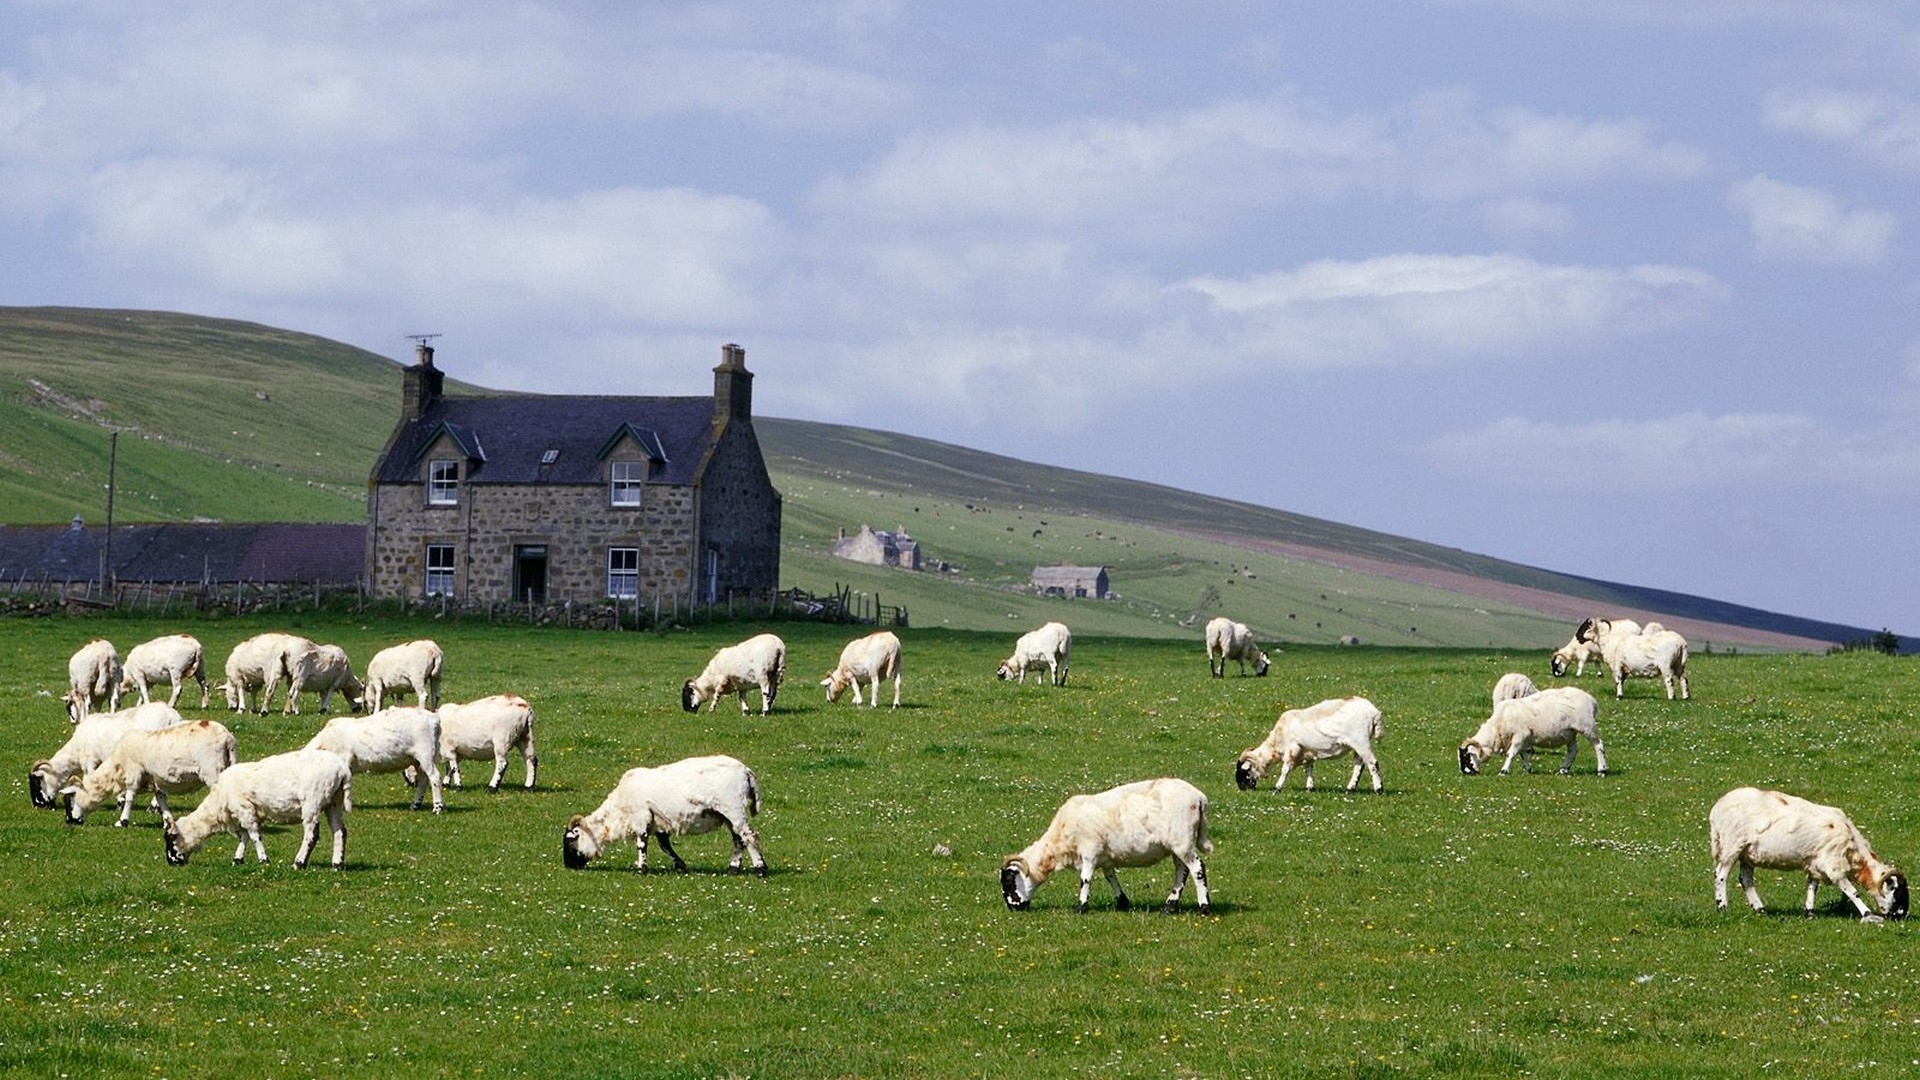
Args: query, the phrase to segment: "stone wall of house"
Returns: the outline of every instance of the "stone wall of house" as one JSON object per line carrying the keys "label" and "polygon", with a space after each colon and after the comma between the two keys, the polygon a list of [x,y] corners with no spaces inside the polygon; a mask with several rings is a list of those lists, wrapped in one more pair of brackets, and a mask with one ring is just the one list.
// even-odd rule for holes
{"label": "stone wall of house", "polygon": [[[724,599],[728,590],[765,590],[778,588],[782,499],[773,487],[750,423],[729,422],[715,445],[705,475],[701,499],[701,533],[707,547],[718,552],[718,578],[711,598],[704,580],[697,583],[697,599]],[[707,553],[700,551],[698,573],[704,575]]]}

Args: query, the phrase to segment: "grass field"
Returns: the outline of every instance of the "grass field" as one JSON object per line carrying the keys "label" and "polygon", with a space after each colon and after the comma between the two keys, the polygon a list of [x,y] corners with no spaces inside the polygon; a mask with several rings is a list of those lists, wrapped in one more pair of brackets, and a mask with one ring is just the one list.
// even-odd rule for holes
{"label": "grass field", "polygon": [[[1453,751],[1485,715],[1491,683],[1512,668],[1547,684],[1543,653],[1288,647],[1269,678],[1208,679],[1198,643],[1081,635],[1066,688],[998,684],[991,673],[1013,635],[907,630],[905,708],[872,712],[826,703],[816,682],[853,629],[785,623],[654,635],[312,615],[273,623],[366,657],[385,643],[431,635],[447,647],[449,700],[514,689],[539,709],[540,787],[522,792],[517,760],[501,793],[450,792],[444,816],[410,812],[397,778],[360,779],[344,871],[292,869],[293,831],[269,833],[270,865],[229,866],[225,841],[212,841],[183,869],[164,864],[158,825],[143,808],[123,831],[99,815],[74,830],[29,805],[20,777],[68,734],[58,702],[67,654],[95,634],[121,646],[185,627],[214,660],[266,622],[0,621],[0,706],[13,792],[0,803],[0,1072],[46,1076],[518,1075],[656,1077],[1268,1076],[1905,1074],[1920,1066],[1920,954],[1906,924],[1860,925],[1824,890],[1817,919],[1799,917],[1800,879],[1762,871],[1769,916],[1714,912],[1704,816],[1714,797],[1743,782],[1779,787],[1847,807],[1885,858],[1920,865],[1911,747],[1917,708],[1912,662],[1875,655],[1696,657],[1692,703],[1669,703],[1646,681],[1600,709],[1613,775],[1598,778],[1584,749],[1573,775],[1460,776]],[[1183,775],[1211,795],[1213,915],[1117,912],[1098,881],[1090,914],[1075,915],[1071,877],[1049,881],[1026,914],[1006,911],[997,892],[1000,859],[1036,837],[1065,796],[1155,775]],[[760,774],[769,879],[727,875],[724,832],[678,843],[693,872],[634,874],[630,845],[576,873],[560,865],[563,822],[596,807],[626,767],[715,751],[736,754]],[[1353,692],[1383,709],[1385,795],[1342,794],[1343,763],[1322,767],[1319,792],[1233,789],[1231,764],[1286,707]],[[716,647],[769,627],[789,640],[790,680],[771,717],[681,713],[676,691]],[[302,744],[321,720],[218,713],[249,758]],[[1172,877],[1168,866],[1122,873],[1135,900],[1157,901]]]}

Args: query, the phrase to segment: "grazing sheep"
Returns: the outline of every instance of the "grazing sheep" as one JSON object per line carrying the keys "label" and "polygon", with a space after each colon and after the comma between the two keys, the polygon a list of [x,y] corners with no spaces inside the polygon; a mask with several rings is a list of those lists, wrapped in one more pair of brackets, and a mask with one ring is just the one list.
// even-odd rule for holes
{"label": "grazing sheep", "polygon": [[435,641],[420,639],[384,649],[377,653],[367,665],[365,682],[366,708],[370,713],[381,711],[387,693],[403,694],[411,690],[421,707],[434,710],[439,704],[444,653]]}
{"label": "grazing sheep", "polygon": [[1585,666],[1591,661],[1597,668],[1603,666],[1600,649],[1594,643],[1582,641],[1576,637],[1553,653],[1550,663],[1551,672],[1556,678],[1565,676],[1569,667],[1573,667],[1575,676],[1583,675]]}
{"label": "grazing sheep", "polygon": [[1567,747],[1566,756],[1558,772],[1569,774],[1582,736],[1593,745],[1599,775],[1607,774],[1605,751],[1597,729],[1597,704],[1592,695],[1577,687],[1559,687],[1495,704],[1491,715],[1459,749],[1459,764],[1463,774],[1477,774],[1483,762],[1504,750],[1506,757],[1499,775],[1507,775],[1515,758],[1525,753],[1529,772],[1533,747]]}
{"label": "grazing sheep", "polygon": [[451,785],[458,790],[462,785],[459,760],[492,758],[494,768],[488,787],[489,792],[497,792],[507,770],[509,749],[519,748],[522,754],[525,768],[524,788],[534,789],[537,764],[534,743],[534,711],[528,702],[515,694],[500,694],[463,704],[444,703],[437,712],[441,722],[440,759],[447,764]]}
{"label": "grazing sheep", "polygon": [[1062,687],[1067,679],[1071,647],[1071,632],[1065,625],[1058,622],[1049,622],[1037,630],[1026,633],[1017,639],[1013,655],[998,666],[997,677],[1001,680],[1018,679],[1022,684],[1027,670],[1044,666],[1048,668],[1051,684]]}
{"label": "grazing sheep", "polygon": [[708,703],[709,712],[715,711],[720,696],[730,693],[737,694],[743,716],[748,712],[747,693],[749,688],[758,687],[761,694],[761,715],[767,715],[785,675],[786,645],[780,637],[770,634],[762,634],[717,651],[699,676],[686,682],[682,691],[683,710],[697,713],[702,703]]}
{"label": "grazing sheep", "polygon": [[1495,705],[1502,701],[1528,696],[1537,693],[1538,689],[1528,676],[1522,673],[1512,672],[1504,675],[1498,680],[1492,692],[1492,700]]}
{"label": "grazing sheep", "polygon": [[[394,706],[366,716],[346,715],[331,719],[308,743],[306,749],[326,750],[343,756],[353,773],[392,773],[414,768],[414,796],[410,808],[419,810],[424,795],[430,790],[433,813],[443,812],[442,782],[435,761],[440,749],[441,725],[437,713],[420,707]],[[346,809],[353,808],[349,792]]]}
{"label": "grazing sheep", "polygon": [[96,638],[83,646],[72,655],[69,662],[70,689],[63,699],[69,720],[76,724],[90,714],[96,702],[105,702],[109,711],[117,710],[123,671],[119,656],[111,641]]}
{"label": "grazing sheep", "polygon": [[197,808],[177,820],[170,813],[162,818],[166,862],[179,867],[215,833],[225,832],[239,838],[233,861],[237,865],[244,861],[247,840],[251,837],[260,864],[268,861],[259,832],[260,823],[301,823],[302,839],[293,866],[303,869],[318,838],[320,817],[325,814],[333,835],[332,867],[339,870],[344,862],[346,813],[351,775],[346,761],[339,754],[304,748],[254,761],[236,763],[221,773]]}
{"label": "grazing sheep", "polygon": [[131,730],[120,739],[109,756],[75,786],[67,787],[67,818],[71,824],[80,824],[94,807],[112,795],[119,795],[122,808],[115,827],[125,827],[129,822],[137,792],[144,790],[153,792],[153,807],[163,815],[168,812],[167,797],[192,792],[211,784],[237,760],[237,747],[232,733],[223,725],[208,719],[147,731]]}
{"label": "grazing sheep", "polygon": [[599,808],[587,815],[575,815],[569,820],[563,835],[563,862],[569,869],[582,869],[612,843],[630,837],[637,841],[636,871],[645,872],[649,834],[657,839],[678,872],[686,872],[687,866],[670,844],[669,836],[702,834],[725,826],[733,838],[733,852],[727,868],[739,870],[743,851],[749,856],[755,872],[764,878],[768,871],[749,817],[759,811],[760,796],[755,775],[749,767],[727,755],[688,758],[667,765],[629,769]]}
{"label": "grazing sheep", "polygon": [[1205,641],[1210,671],[1215,677],[1224,677],[1225,667],[1228,660],[1238,661],[1241,676],[1245,676],[1247,664],[1252,662],[1255,676],[1267,676],[1270,664],[1269,657],[1256,645],[1251,631],[1246,625],[1224,617],[1217,617],[1209,621],[1205,629]]}
{"label": "grazing sheep", "polygon": [[56,808],[58,793],[71,782],[98,767],[127,733],[136,730],[155,730],[184,722],[181,713],[164,703],[150,703],[108,713],[92,713],[76,724],[65,744],[49,758],[35,763],[28,773],[30,800],[34,806],[44,809]]}
{"label": "grazing sheep", "polygon": [[1170,857],[1174,860],[1174,883],[1163,910],[1174,913],[1189,876],[1194,880],[1199,913],[1210,913],[1208,882],[1201,856],[1214,850],[1207,831],[1207,797],[1193,785],[1175,777],[1128,783],[1097,794],[1072,796],[1061,806],[1039,839],[1004,862],[1001,877],[1003,897],[1010,910],[1028,910],[1033,891],[1056,870],[1072,864],[1079,872],[1078,912],[1086,913],[1093,874],[1100,870],[1113,891],[1117,910],[1130,909],[1115,868],[1148,866]]}
{"label": "grazing sheep", "polygon": [[190,678],[197,682],[202,692],[201,709],[207,708],[210,700],[209,686],[205,675],[203,650],[200,642],[189,634],[175,634],[154,639],[135,646],[124,659],[121,690],[136,689],[142,704],[150,701],[150,687],[163,681],[171,684],[171,693],[167,704],[176,707],[186,680]]}
{"label": "grazing sheep", "polygon": [[1803,871],[1807,878],[1804,914],[1812,917],[1817,886],[1822,880],[1839,888],[1865,921],[1878,921],[1857,892],[1855,882],[1870,894],[1887,917],[1901,919],[1908,915],[1909,893],[1906,876],[1878,858],[1860,831],[1841,810],[1777,791],[1743,787],[1728,792],[1713,805],[1709,817],[1712,854],[1715,862],[1715,904],[1721,911],[1727,909],[1726,882],[1733,863],[1740,864],[1740,883],[1754,912],[1765,910],[1754,884],[1754,867]]}
{"label": "grazing sheep", "polygon": [[271,632],[253,636],[238,644],[229,654],[224,668],[225,679],[218,687],[224,691],[230,711],[247,712],[249,695],[259,690],[257,713],[263,716],[268,712],[272,697],[282,678],[291,681],[293,658],[317,647],[311,640],[297,635]]}
{"label": "grazing sheep", "polygon": [[1346,791],[1354,791],[1363,768],[1369,772],[1375,793],[1382,791],[1382,778],[1371,743],[1382,737],[1381,710],[1364,697],[1327,699],[1312,706],[1283,712],[1265,741],[1239,756],[1234,779],[1241,790],[1253,790],[1277,760],[1282,767],[1273,789],[1278,790],[1295,764],[1304,766],[1306,790],[1314,790],[1313,765],[1316,759],[1338,758],[1350,752],[1357,758]]}
{"label": "grazing sheep", "polygon": [[1691,699],[1686,671],[1687,645],[1683,635],[1663,628],[1652,633],[1628,633],[1620,629],[1620,623],[1608,624],[1606,620],[1587,619],[1576,636],[1597,643],[1607,668],[1614,677],[1617,699],[1624,697],[1624,681],[1628,676],[1659,677],[1663,680],[1668,700],[1674,700],[1677,679],[1680,699]]}
{"label": "grazing sheep", "polygon": [[893,708],[899,707],[901,676],[901,642],[891,631],[880,631],[849,643],[844,647],[836,667],[820,681],[826,689],[828,702],[834,702],[845,689],[852,686],[854,705],[862,704],[860,681],[865,678],[871,685],[871,697],[867,707],[877,707],[880,681],[889,678],[893,680]]}
{"label": "grazing sheep", "polygon": [[350,708],[357,711],[362,705],[364,686],[353,673],[351,663],[345,651],[337,645],[325,644],[300,653],[290,659],[290,689],[286,700],[285,713],[299,715],[298,697],[303,690],[320,693],[320,712],[329,714],[331,697],[337,691],[343,694]]}

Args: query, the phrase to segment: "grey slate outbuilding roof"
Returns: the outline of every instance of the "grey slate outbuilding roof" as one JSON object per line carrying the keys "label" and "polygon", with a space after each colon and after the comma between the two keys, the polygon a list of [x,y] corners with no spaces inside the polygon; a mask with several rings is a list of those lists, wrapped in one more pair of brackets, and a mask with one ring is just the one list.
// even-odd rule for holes
{"label": "grey slate outbuilding roof", "polygon": [[421,460],[442,433],[450,435],[468,459],[462,480],[474,484],[597,484],[603,481],[603,459],[623,435],[631,435],[651,455],[664,458],[664,471],[649,479],[691,485],[715,435],[713,399],[701,397],[537,396],[480,398],[435,398],[418,421],[408,425],[391,451],[381,461],[374,479],[379,483],[419,483]]}
{"label": "grey slate outbuilding roof", "polygon": [[[268,523],[264,524],[169,523],[116,525],[113,531],[114,576],[122,581],[174,583],[266,582],[343,584],[360,581],[365,569],[365,526],[361,524]],[[96,580],[105,546],[105,528],[65,526],[0,526],[0,582]]]}

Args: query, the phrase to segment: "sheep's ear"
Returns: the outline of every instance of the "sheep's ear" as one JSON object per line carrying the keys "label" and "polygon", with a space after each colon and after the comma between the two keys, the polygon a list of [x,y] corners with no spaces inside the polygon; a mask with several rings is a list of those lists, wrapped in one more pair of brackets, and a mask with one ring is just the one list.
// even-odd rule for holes
{"label": "sheep's ear", "polygon": [[78,794],[80,789],[77,785],[70,784],[60,789],[57,794],[70,798]]}

